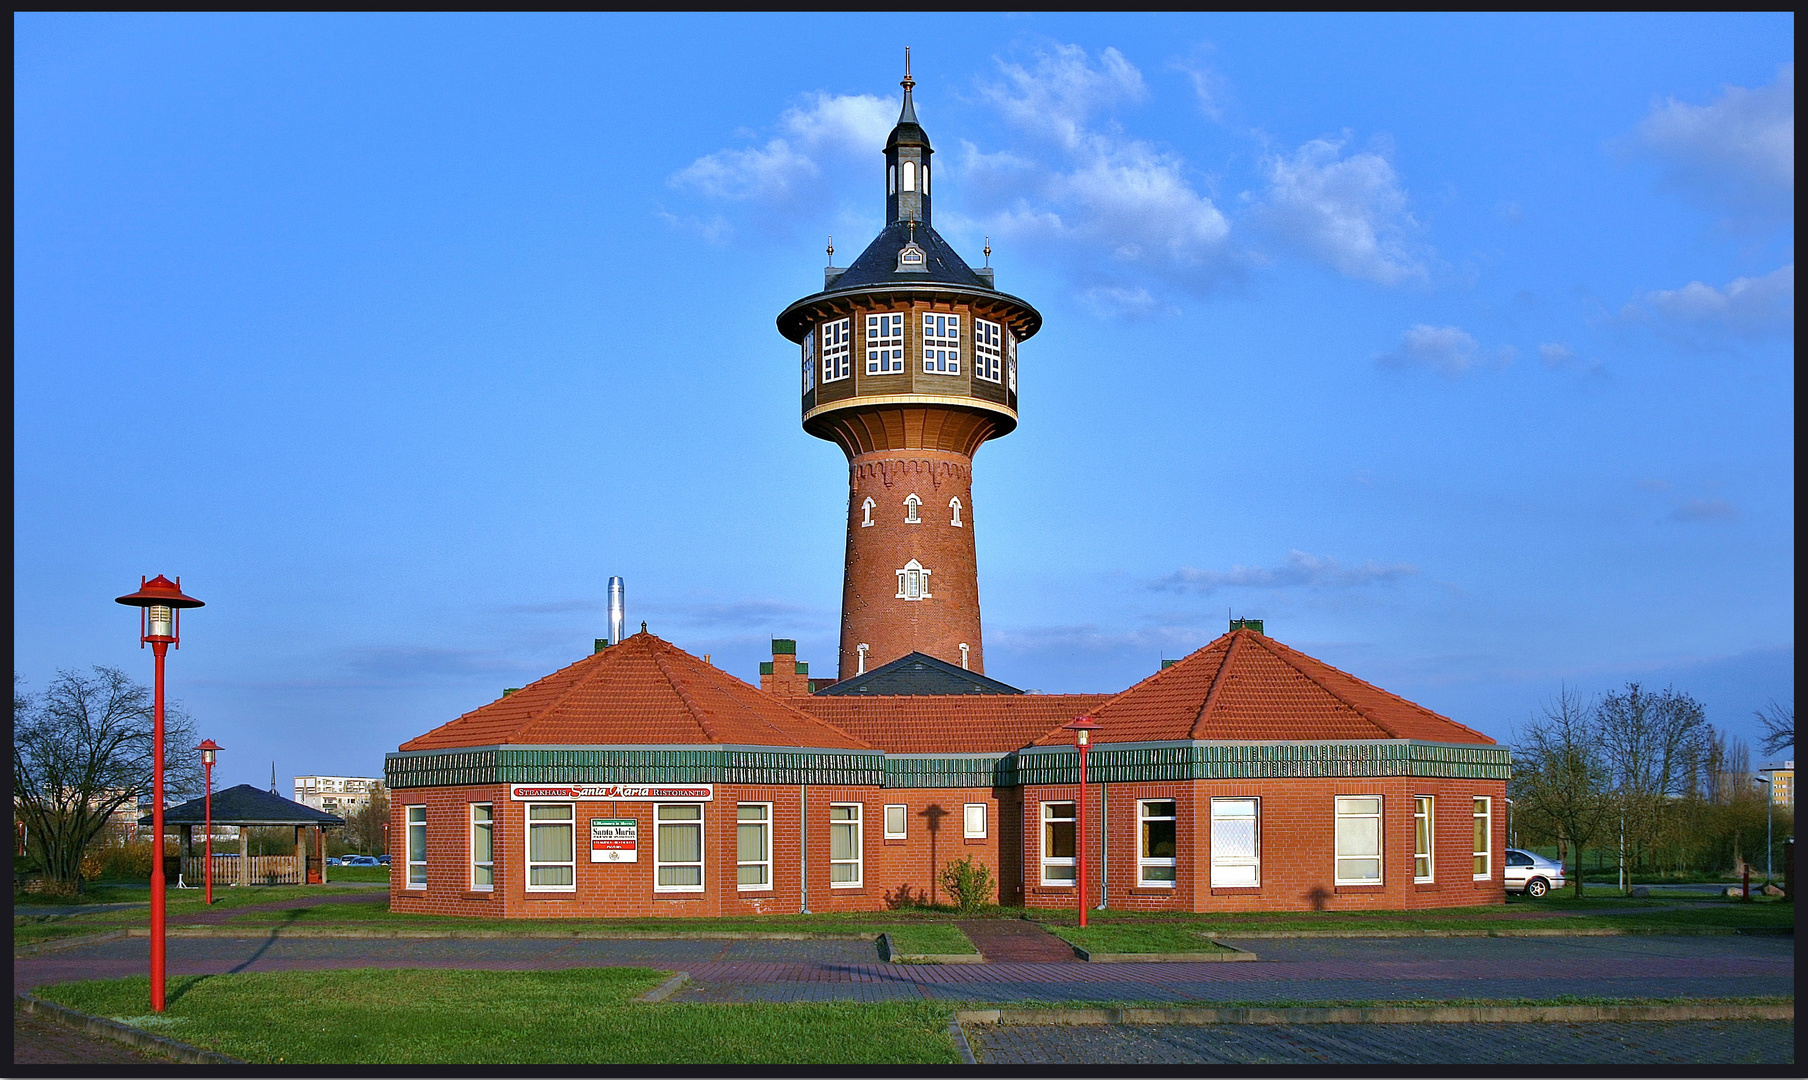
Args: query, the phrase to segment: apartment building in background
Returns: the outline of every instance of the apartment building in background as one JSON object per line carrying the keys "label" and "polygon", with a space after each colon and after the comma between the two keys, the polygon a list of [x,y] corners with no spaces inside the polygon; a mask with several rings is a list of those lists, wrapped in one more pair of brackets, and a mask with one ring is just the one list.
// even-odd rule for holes
{"label": "apartment building in background", "polygon": [[294,781],[294,801],[325,812],[345,817],[364,808],[374,793],[384,789],[385,785],[383,778],[371,777],[313,775],[296,777]]}

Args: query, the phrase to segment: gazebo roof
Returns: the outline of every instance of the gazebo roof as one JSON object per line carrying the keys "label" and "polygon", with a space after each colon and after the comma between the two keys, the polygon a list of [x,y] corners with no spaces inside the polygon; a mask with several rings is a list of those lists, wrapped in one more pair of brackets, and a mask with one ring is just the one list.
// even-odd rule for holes
{"label": "gazebo roof", "polygon": [[[212,822],[217,825],[270,826],[295,825],[334,827],[345,825],[344,819],[247,784],[243,784],[216,792],[212,795]],[[165,824],[184,825],[206,824],[206,810],[204,796],[166,809],[164,815]],[[144,814],[139,820],[139,825],[152,825],[152,817]]]}

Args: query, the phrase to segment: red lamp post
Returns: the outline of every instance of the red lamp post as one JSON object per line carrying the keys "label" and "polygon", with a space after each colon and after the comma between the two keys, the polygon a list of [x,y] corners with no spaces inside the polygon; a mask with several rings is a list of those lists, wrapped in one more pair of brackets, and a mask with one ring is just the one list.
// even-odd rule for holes
{"label": "red lamp post", "polygon": [[203,602],[182,593],[179,584],[160,575],[147,581],[142,578],[140,591],[116,598],[118,603],[141,608],[141,643],[152,646],[155,658],[153,775],[152,810],[155,853],[151,868],[151,1006],[154,1013],[165,1010],[165,876],[163,863],[164,791],[165,661],[169,646],[179,644],[179,610],[203,606]]}
{"label": "red lamp post", "polygon": [[214,743],[212,739],[206,739],[198,748],[201,753],[205,771],[205,830],[204,851],[205,865],[204,878],[205,884],[204,903],[210,906],[212,902],[213,868],[211,842],[211,771],[216,759],[217,751],[223,748]]}
{"label": "red lamp post", "polygon": [[1088,924],[1088,899],[1086,864],[1086,823],[1085,804],[1088,754],[1092,732],[1101,727],[1088,716],[1082,715],[1063,727],[1073,732],[1079,755],[1079,794],[1076,804],[1076,879],[1078,899],[1078,925],[1083,928]]}

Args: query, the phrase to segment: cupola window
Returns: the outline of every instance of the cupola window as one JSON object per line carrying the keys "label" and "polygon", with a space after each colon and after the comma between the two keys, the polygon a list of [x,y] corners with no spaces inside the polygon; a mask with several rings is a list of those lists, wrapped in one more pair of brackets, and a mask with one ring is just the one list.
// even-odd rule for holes
{"label": "cupola window", "polygon": [[924,163],[922,167],[922,191],[924,195],[928,195],[930,188],[930,169],[928,164]]}
{"label": "cupola window", "polygon": [[923,314],[923,369],[925,373],[959,374],[960,316],[955,314],[927,314]]}
{"label": "cupola window", "polygon": [[924,251],[912,241],[899,251],[897,270],[901,272],[927,272],[926,259]]}
{"label": "cupola window", "polygon": [[1007,387],[1011,393],[1016,393],[1018,388],[1017,381],[1017,342],[1007,329],[1004,336],[1005,340],[1005,359]]}
{"label": "cupola window", "polygon": [[866,374],[902,373],[904,369],[904,348],[903,313],[867,315],[866,326]]}
{"label": "cupola window", "polygon": [[888,177],[888,194],[895,195],[897,191],[896,176],[896,165],[888,165],[887,169]]}
{"label": "cupola window", "polygon": [[897,598],[914,601],[931,598],[929,587],[930,571],[922,567],[914,558],[896,572],[898,577],[898,587]]}
{"label": "cupola window", "polygon": [[862,502],[862,517],[861,527],[869,527],[873,526],[872,512],[875,507],[875,503],[873,499],[869,497]]}
{"label": "cupola window", "polygon": [[950,500],[949,504],[952,514],[951,526],[955,527],[962,527],[962,504],[960,498],[956,497]]}
{"label": "cupola window", "polygon": [[903,164],[903,191],[916,191],[916,162],[906,160]]}
{"label": "cupola window", "polygon": [[848,378],[850,374],[851,334],[851,319],[844,318],[822,324],[820,344],[822,357],[822,378],[825,383]]}
{"label": "cupola window", "polygon": [[920,522],[920,512],[921,499],[914,493],[907,497],[904,503],[906,510],[905,522],[913,524]]}
{"label": "cupola window", "polygon": [[816,356],[816,331],[812,330],[805,335],[802,347],[802,368],[803,392],[808,393],[814,389],[816,384],[815,364]]}
{"label": "cupola window", "polygon": [[974,366],[976,377],[995,383],[1001,382],[1002,340],[1003,336],[1001,324],[982,319],[976,319],[974,333]]}

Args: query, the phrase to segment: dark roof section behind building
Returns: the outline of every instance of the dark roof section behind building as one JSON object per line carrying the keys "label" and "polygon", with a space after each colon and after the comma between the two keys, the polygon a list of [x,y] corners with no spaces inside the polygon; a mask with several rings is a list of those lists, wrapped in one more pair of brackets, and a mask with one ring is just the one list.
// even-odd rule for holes
{"label": "dark roof section behind building", "polygon": [[[319,826],[344,826],[344,819],[247,784],[243,784],[216,792],[212,795],[212,820],[214,824],[274,826],[288,825]],[[205,797],[165,809],[165,825],[191,825],[206,824]],[[149,814],[139,818],[139,825],[151,825],[153,820]]]}
{"label": "dark roof section behind building", "polygon": [[912,222],[898,221],[885,228],[833,283],[833,290],[889,284],[949,284],[995,292],[991,283],[980,277],[930,225],[915,222],[914,239],[926,256],[925,271],[898,272],[898,253],[912,240]]}
{"label": "dark roof section behind building", "polygon": [[1023,690],[914,650],[905,656],[858,676],[837,682],[817,692],[819,696],[913,696],[936,695],[1023,694]]}

